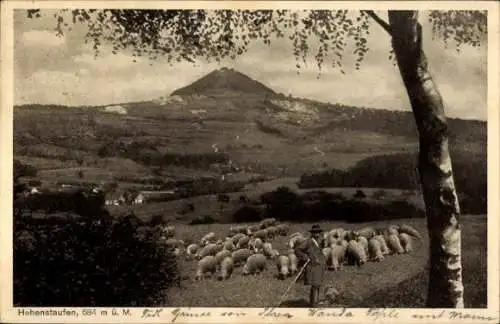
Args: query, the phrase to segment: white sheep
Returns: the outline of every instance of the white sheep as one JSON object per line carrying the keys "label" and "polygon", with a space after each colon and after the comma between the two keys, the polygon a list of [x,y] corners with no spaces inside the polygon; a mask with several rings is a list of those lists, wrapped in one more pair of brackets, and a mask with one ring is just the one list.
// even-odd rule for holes
{"label": "white sheep", "polygon": [[364,250],[366,255],[368,255],[368,239],[366,237],[362,236],[358,236],[357,241],[362,246]]}
{"label": "white sheep", "polygon": [[289,269],[291,275],[295,274],[298,270],[298,259],[293,249],[290,249],[287,254],[289,261]]}
{"label": "white sheep", "polygon": [[271,226],[266,229],[267,230],[267,234],[270,239],[275,239],[278,235],[279,237],[279,231],[277,227],[275,226]]}
{"label": "white sheep", "polygon": [[278,230],[279,235],[283,236],[287,236],[289,231],[289,226],[286,224],[278,224],[276,226]]}
{"label": "white sheep", "polygon": [[420,240],[422,239],[422,235],[413,227],[409,225],[403,224],[399,226],[399,232],[401,233],[405,233],[419,239]]}
{"label": "white sheep", "polygon": [[248,230],[248,226],[244,225],[238,225],[230,228],[229,231],[230,235],[234,235],[240,233],[246,234]]}
{"label": "white sheep", "polygon": [[231,239],[228,240],[227,239],[224,243],[223,249],[229,251],[233,252],[236,248]]}
{"label": "white sheep", "polygon": [[280,254],[278,250],[277,249],[273,249],[271,252],[270,258],[273,259],[274,259],[280,256]]}
{"label": "white sheep", "polygon": [[304,234],[300,232],[296,232],[290,235],[290,239],[292,239],[294,237],[299,236],[304,237]]}
{"label": "white sheep", "polygon": [[388,234],[391,235],[398,235],[399,233],[399,226],[397,225],[390,225],[388,228]]}
{"label": "white sheep", "polygon": [[[331,250],[331,247],[324,247],[322,250],[322,252],[325,258],[327,259],[330,254]],[[328,259],[327,262],[328,264]]]}
{"label": "white sheep", "polygon": [[220,280],[225,280],[231,277],[233,270],[234,266],[234,262],[231,256],[226,256],[220,263],[218,278]]}
{"label": "white sheep", "polygon": [[337,245],[342,245],[340,246],[346,247],[348,246],[348,242],[344,239],[340,239],[342,240],[337,241]]}
{"label": "white sheep", "polygon": [[264,255],[259,253],[260,254],[254,254],[249,257],[248,258],[242,272],[243,275],[256,274],[254,275],[259,274],[266,269],[267,265],[266,258]]}
{"label": "white sheep", "polygon": [[400,254],[404,253],[404,250],[399,239],[399,236],[396,234],[390,234],[387,239],[388,246],[390,249],[392,253]]}
{"label": "white sheep", "polygon": [[388,248],[386,240],[384,236],[385,235],[378,235],[374,237],[380,242],[380,246],[382,254],[384,255],[388,255],[390,252],[389,248]]}
{"label": "white sheep", "polygon": [[250,240],[250,237],[245,235],[238,240],[236,244],[236,248],[239,249],[248,247],[248,244]]}
{"label": "white sheep", "polygon": [[263,245],[263,241],[259,238],[252,238],[249,242],[248,244],[249,248],[255,251],[256,252],[260,252],[262,249]]}
{"label": "white sheep", "polygon": [[280,255],[276,260],[277,270],[278,274],[278,278],[282,280],[286,278],[290,273],[289,269],[290,263],[288,256],[282,255]]}
{"label": "white sheep", "polygon": [[267,229],[262,229],[258,231],[257,231],[252,234],[252,237],[257,238],[262,238],[260,239],[265,240],[267,239],[269,234]]}
{"label": "white sheep", "polygon": [[248,235],[241,233],[239,233],[231,237],[231,239],[234,245],[236,245],[240,239],[247,236]]}
{"label": "white sheep", "polygon": [[232,255],[232,253],[230,251],[226,250],[221,250],[223,251],[219,251],[215,256],[215,257],[217,264],[221,264],[219,263],[226,257],[231,257]]}
{"label": "white sheep", "polygon": [[251,256],[254,253],[249,249],[238,249],[232,253],[232,258],[234,262],[234,265],[237,266],[245,262],[246,262],[247,258]]}
{"label": "white sheep", "polygon": [[341,269],[346,257],[347,247],[345,247],[341,245],[333,245],[330,249],[330,253],[327,258],[327,265],[329,270],[331,270],[336,271]]}
{"label": "white sheep", "polygon": [[271,243],[269,242],[264,242],[262,246],[263,255],[264,255],[270,259],[273,253],[273,248]]}
{"label": "white sheep", "polygon": [[342,228],[335,228],[329,231],[329,233],[333,235],[335,238],[340,239],[345,239],[346,231]]}
{"label": "white sheep", "polygon": [[347,251],[347,256],[353,260],[356,265],[360,266],[364,264],[367,260],[366,255],[363,248],[357,241],[353,240],[352,240],[348,242]]}
{"label": "white sheep", "polygon": [[288,246],[293,249],[296,247],[294,246],[300,245],[304,240],[305,242],[306,238],[302,236],[295,236],[291,238],[288,243]]}
{"label": "white sheep", "polygon": [[260,229],[259,225],[252,225],[247,228],[247,233],[245,234],[250,235],[251,235],[251,234],[256,232]]}
{"label": "white sheep", "polygon": [[381,243],[375,236],[368,241],[369,250],[369,254],[374,261],[380,262],[384,260],[384,257],[381,248]]}
{"label": "white sheep", "polygon": [[195,243],[188,245],[188,247],[186,249],[186,256],[189,258],[194,258],[197,252],[199,251],[200,247],[198,244],[193,244]]}
{"label": "white sheep", "polygon": [[275,218],[265,218],[267,219],[263,219],[259,224],[259,228],[261,229],[264,229],[269,227],[275,225],[277,221]]}
{"label": "white sheep", "polygon": [[202,246],[204,246],[210,243],[215,243],[217,240],[216,234],[214,232],[210,232],[201,238],[200,242]]}
{"label": "white sheep", "polygon": [[358,236],[360,236],[364,237],[368,240],[375,236],[376,234],[376,232],[374,228],[370,227],[366,227],[356,230]]}
{"label": "white sheep", "polygon": [[207,256],[211,255],[213,256],[222,249],[222,246],[220,245],[211,243],[201,249],[197,252],[197,257],[200,259],[202,259]]}
{"label": "white sheep", "polygon": [[329,247],[335,244],[337,244],[338,240],[330,233],[326,233],[326,235],[324,237],[324,242],[323,240],[324,247]]}
{"label": "white sheep", "polygon": [[210,255],[206,256],[200,260],[199,260],[197,269],[196,274],[196,280],[200,280],[204,278],[205,276],[215,274],[216,270],[217,263],[214,256]]}
{"label": "white sheep", "polygon": [[400,241],[403,248],[406,253],[409,253],[413,251],[412,243],[412,239],[410,235],[406,233],[400,233],[399,236]]}

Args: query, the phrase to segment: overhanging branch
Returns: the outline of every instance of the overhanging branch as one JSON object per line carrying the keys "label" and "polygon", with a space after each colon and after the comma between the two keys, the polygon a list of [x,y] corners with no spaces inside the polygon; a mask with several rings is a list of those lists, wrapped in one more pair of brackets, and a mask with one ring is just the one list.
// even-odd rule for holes
{"label": "overhanging branch", "polygon": [[392,36],[392,31],[390,25],[376,14],[373,10],[364,10],[363,12],[367,14],[373,19],[382,27]]}

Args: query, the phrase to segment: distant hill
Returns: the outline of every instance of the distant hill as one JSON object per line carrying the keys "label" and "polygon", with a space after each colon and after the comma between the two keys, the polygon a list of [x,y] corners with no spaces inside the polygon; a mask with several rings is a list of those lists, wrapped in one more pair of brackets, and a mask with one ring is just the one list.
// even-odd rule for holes
{"label": "distant hill", "polygon": [[[176,178],[217,175],[225,171],[284,176],[296,176],[333,169],[346,170],[365,158],[381,155],[415,153],[418,149],[418,137],[412,112],[353,107],[281,95],[257,81],[235,70],[223,68],[214,71],[189,85],[174,91],[171,96],[139,102],[117,103],[126,114],[105,112],[111,106],[87,107],[68,107],[53,105],[25,105],[14,108],[14,154],[25,162],[46,170],[54,166],[61,168],[70,165],[89,168],[83,180],[103,177],[99,170],[107,177],[114,176],[130,181],[145,177]],[[459,150],[466,156],[477,156],[486,153],[487,122],[471,120],[449,119],[450,145],[454,151]],[[77,171],[66,172],[70,176],[77,176]],[[55,173],[44,170],[42,176]]]}
{"label": "distant hill", "polygon": [[174,91],[171,96],[179,95],[179,96],[202,95],[211,95],[224,94],[228,92],[233,92],[265,96],[276,96],[275,92],[261,83],[233,69],[225,67],[214,71],[199,79],[187,86]]}

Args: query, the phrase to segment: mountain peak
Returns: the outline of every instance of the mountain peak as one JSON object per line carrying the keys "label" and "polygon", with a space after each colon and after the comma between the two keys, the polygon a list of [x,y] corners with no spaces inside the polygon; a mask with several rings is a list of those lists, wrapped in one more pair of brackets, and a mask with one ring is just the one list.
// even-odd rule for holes
{"label": "mountain peak", "polygon": [[171,95],[202,95],[225,94],[229,92],[237,92],[249,94],[268,96],[273,96],[277,94],[274,91],[263,84],[251,78],[246,75],[231,68],[223,67],[213,71],[190,84],[182,88],[175,90]]}

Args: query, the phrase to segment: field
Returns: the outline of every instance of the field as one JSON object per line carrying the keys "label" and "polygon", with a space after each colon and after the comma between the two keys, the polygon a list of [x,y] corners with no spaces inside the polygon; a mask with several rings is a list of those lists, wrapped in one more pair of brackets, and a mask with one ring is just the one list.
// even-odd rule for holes
{"label": "field", "polygon": [[[344,266],[344,270],[328,273],[326,284],[334,285],[342,295],[333,307],[403,307],[420,308],[424,307],[427,285],[428,238],[424,219],[411,219],[386,222],[376,222],[352,225],[340,222],[321,222],[323,228],[342,227],[348,229],[366,226],[386,226],[390,224],[403,222],[412,225],[422,233],[424,238],[422,242],[415,241],[415,251],[408,254],[388,256],[382,263],[369,262],[360,268],[353,266]],[[267,270],[259,276],[241,276],[241,267],[236,269],[231,278],[226,281],[219,281],[214,278],[210,278],[203,281],[195,281],[196,262],[180,259],[180,267],[183,278],[180,288],[172,288],[167,295],[167,306],[200,307],[263,307],[270,306],[293,307],[307,307],[309,287],[299,283],[294,286],[285,301],[279,305],[277,303],[293,278],[282,281],[275,278],[276,268],[269,260]],[[465,307],[484,308],[487,302],[487,251],[486,246],[487,234],[486,217],[477,215],[464,215],[461,219],[463,226],[462,245],[463,278],[465,289]],[[189,241],[197,240],[206,233],[212,231],[222,236],[226,234],[230,225],[207,225],[187,226],[181,225],[177,226],[177,237]],[[297,231],[306,232],[312,224],[290,224],[290,233]],[[285,252],[286,238],[282,237],[272,242],[273,246],[281,252]]]}

